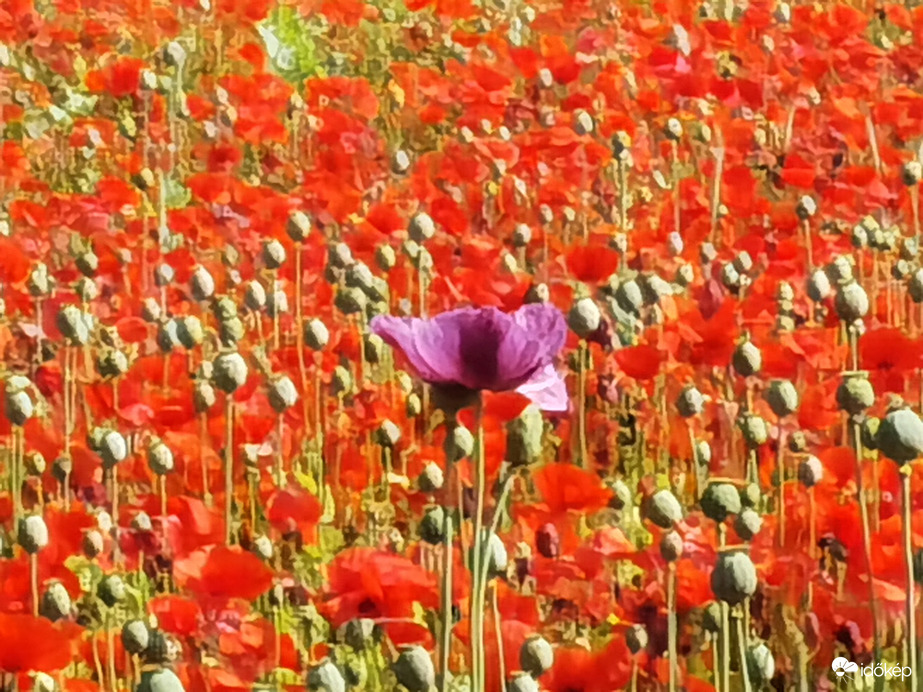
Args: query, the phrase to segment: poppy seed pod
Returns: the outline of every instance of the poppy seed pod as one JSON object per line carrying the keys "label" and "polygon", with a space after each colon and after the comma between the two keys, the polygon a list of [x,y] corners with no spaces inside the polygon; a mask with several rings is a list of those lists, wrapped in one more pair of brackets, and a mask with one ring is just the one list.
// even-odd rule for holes
{"label": "poppy seed pod", "polygon": [[97,594],[104,604],[110,608],[125,600],[127,596],[125,584],[120,576],[114,574],[104,577],[98,586],[97,590]]}
{"label": "poppy seed pod", "polygon": [[788,447],[791,452],[796,453],[803,453],[807,450],[808,446],[807,438],[804,432],[799,430],[792,433],[788,439]]}
{"label": "poppy seed pod", "polygon": [[649,643],[649,637],[645,626],[640,624],[636,624],[629,627],[625,633],[625,640],[628,648],[632,655],[636,655],[647,648]]}
{"label": "poppy seed pod", "polygon": [[161,630],[152,628],[149,631],[149,640],[148,645],[143,653],[142,662],[149,664],[161,664],[168,663],[175,654],[175,650],[172,644],[167,638]]}
{"label": "poppy seed pod", "polygon": [[272,239],[264,242],[261,255],[264,265],[271,270],[277,270],[283,265],[287,257],[286,249],[278,240]]}
{"label": "poppy seed pod", "polygon": [[747,669],[751,683],[757,688],[768,686],[774,675],[775,671],[775,664],[773,655],[768,646],[764,643],[760,643],[755,646],[751,646],[747,651],[746,660]]}
{"label": "poppy seed pod", "polygon": [[542,452],[542,447],[544,431],[544,420],[539,409],[530,403],[518,417],[507,424],[506,461],[515,466],[527,465],[537,460]]}
{"label": "poppy seed pod", "polygon": [[203,380],[199,380],[195,382],[193,393],[193,401],[196,412],[201,414],[209,410],[216,403],[217,397],[214,388],[208,381]]}
{"label": "poppy seed pod", "polygon": [[440,466],[434,462],[430,461],[426,465],[418,477],[417,484],[420,490],[425,493],[434,493],[440,490],[444,484],[444,472]]}
{"label": "poppy seed pod", "polygon": [[511,241],[514,247],[521,248],[526,246],[532,241],[532,230],[527,224],[521,223],[517,225],[512,234]]}
{"label": "poppy seed pod", "polygon": [[671,255],[676,256],[680,255],[683,251],[684,247],[684,243],[681,234],[675,231],[669,233],[666,242],[667,249]]}
{"label": "poppy seed pod", "polygon": [[914,460],[923,454],[923,422],[915,412],[908,408],[900,408],[891,411],[882,419],[877,432],[877,447],[886,457],[902,465]]}
{"label": "poppy seed pod", "polygon": [[275,317],[283,315],[289,311],[288,302],[288,296],[282,289],[274,291],[268,295],[266,307],[267,313],[270,317]]}
{"label": "poppy seed pod", "polygon": [[804,221],[814,216],[817,212],[817,206],[816,201],[811,197],[805,194],[799,201],[796,208],[796,212],[799,218]]}
{"label": "poppy seed pod", "polygon": [[745,508],[756,508],[760,503],[762,495],[759,484],[755,483],[750,483],[743,487],[739,491],[741,506]]}
{"label": "poppy seed pod", "polygon": [[875,403],[875,394],[872,384],[866,377],[858,376],[845,376],[839,385],[836,394],[836,400],[840,409],[845,411],[852,416],[857,416],[862,414]]}
{"label": "poppy seed pod", "polygon": [[613,151],[616,157],[620,157],[623,152],[629,151],[632,145],[632,138],[626,131],[620,130],[615,133],[612,138],[611,141]]}
{"label": "poppy seed pod", "polygon": [[711,242],[705,242],[700,246],[699,251],[700,260],[702,264],[706,265],[710,264],[716,260],[718,256],[717,250]]}
{"label": "poppy seed pod", "polygon": [[682,124],[678,118],[672,117],[668,119],[668,120],[664,128],[664,134],[667,139],[674,141],[678,141],[683,135],[683,128]]}
{"label": "poppy seed pod", "polygon": [[319,319],[315,318],[306,323],[304,329],[304,339],[307,346],[315,351],[323,350],[328,345],[330,337],[329,331],[323,322]]}
{"label": "poppy seed pod", "polygon": [[737,374],[743,377],[750,377],[759,373],[762,367],[762,357],[759,348],[748,339],[746,339],[738,345],[732,355],[732,364],[733,368]]}
{"label": "poppy seed pod", "polygon": [[155,439],[150,444],[147,451],[148,455],[147,459],[149,467],[153,473],[159,476],[165,475],[173,471],[174,467],[174,457],[172,452],[168,446],[160,439]]}
{"label": "poppy seed pod", "polygon": [[695,278],[695,272],[694,267],[690,264],[681,264],[676,270],[673,282],[682,288],[686,288],[694,282]]}
{"label": "poppy seed pod", "polygon": [[738,420],[738,425],[745,441],[750,449],[763,445],[767,442],[769,434],[768,426],[763,418],[757,415],[748,413],[741,416]]}
{"label": "poppy seed pod", "polygon": [[178,321],[174,319],[168,319],[159,325],[156,337],[156,341],[158,346],[163,353],[169,353],[176,347],[181,345],[178,333]]}
{"label": "poppy seed pod", "polygon": [[363,350],[367,362],[373,365],[380,363],[384,352],[385,343],[383,339],[374,333],[370,333],[364,336],[363,345]]}
{"label": "poppy seed pod", "polygon": [[34,405],[28,393],[22,390],[12,391],[8,387],[5,393],[5,413],[8,420],[12,425],[21,426],[25,424],[32,416],[34,412]]}
{"label": "poppy seed pod", "polygon": [[735,531],[742,540],[747,541],[752,541],[754,537],[758,534],[762,527],[763,520],[757,512],[750,508],[746,508],[741,511],[736,518],[734,525]]}
{"label": "poppy seed pod", "polygon": [[707,486],[702,495],[700,502],[701,507],[706,517],[718,523],[724,522],[730,514],[739,514],[741,510],[741,502],[739,492],[734,485],[727,483],[712,483]]}
{"label": "poppy seed pod", "polygon": [[697,440],[695,444],[694,455],[696,463],[702,466],[709,466],[712,458],[712,451],[709,443],[705,440]]}
{"label": "poppy seed pod", "polygon": [[388,245],[381,245],[376,249],[375,260],[377,265],[383,272],[387,272],[395,267],[397,259],[396,254],[392,246]]}
{"label": "poppy seed pod", "polygon": [[626,312],[632,315],[639,315],[641,309],[644,304],[642,291],[639,285],[635,280],[631,279],[620,284],[616,292],[616,301],[619,307]]}
{"label": "poppy seed pod", "polygon": [[132,519],[131,525],[134,530],[144,532],[148,532],[153,530],[153,525],[150,517],[145,511],[139,511]]}
{"label": "poppy seed pod", "polygon": [[385,418],[381,423],[375,433],[375,437],[376,443],[383,447],[392,448],[398,443],[401,438],[401,430],[395,423]]}
{"label": "poppy seed pod", "polygon": [[708,632],[712,634],[716,634],[721,631],[722,625],[721,626],[722,617],[720,604],[716,602],[710,602],[702,611],[702,627]]}
{"label": "poppy seed pod", "polygon": [[408,418],[415,418],[422,413],[422,402],[420,398],[416,393],[412,392],[406,397],[405,404],[405,413]]}
{"label": "poppy seed pod", "polygon": [[159,321],[161,314],[160,304],[153,298],[145,298],[142,307],[141,316],[144,321],[151,323]]}
{"label": "poppy seed pod", "polygon": [[333,267],[346,270],[354,261],[351,249],[345,242],[331,244],[328,249],[328,264]]}
{"label": "poppy seed pod", "polygon": [[89,303],[95,300],[99,295],[99,290],[96,284],[92,279],[84,277],[77,281],[74,286],[77,295],[83,303]]}
{"label": "poppy seed pod", "polygon": [[422,243],[430,239],[435,235],[436,229],[435,223],[431,216],[425,212],[420,212],[414,214],[408,225],[408,234],[411,239],[418,243]]}
{"label": "poppy seed pod", "polygon": [[48,584],[42,596],[39,611],[42,616],[53,622],[69,617],[72,609],[72,602],[68,591],[60,581],[54,580]]}
{"label": "poppy seed pod", "polygon": [[785,301],[790,302],[794,300],[795,296],[794,290],[791,284],[786,281],[780,281],[777,287],[776,297],[778,301]]}
{"label": "poppy seed pod", "polygon": [[720,272],[720,276],[722,284],[728,291],[733,291],[741,286],[741,277],[739,273],[732,263],[726,263],[722,265]]}
{"label": "poppy seed pod", "polygon": [[75,258],[75,264],[77,268],[84,276],[84,278],[91,277],[95,274],[98,269],[99,261],[97,256],[92,250],[78,254]]}
{"label": "poppy seed pod", "polygon": [[914,271],[907,283],[907,291],[914,303],[923,303],[923,268]]}
{"label": "poppy seed pod", "polygon": [[56,324],[63,337],[72,345],[85,345],[89,342],[93,325],[92,317],[88,315],[74,305],[66,305],[61,308],[56,317]]}
{"label": "poppy seed pod", "polygon": [[237,351],[222,354],[216,357],[213,362],[213,369],[212,382],[225,393],[232,394],[246,382],[249,373],[247,364],[243,358]]}
{"label": "poppy seed pod", "polygon": [[838,316],[843,322],[851,323],[861,319],[869,312],[870,305],[868,296],[866,292],[858,282],[854,281],[841,286],[835,297],[834,304]]}
{"label": "poppy seed pod", "polygon": [[717,598],[731,605],[736,605],[755,593],[758,582],[755,566],[749,556],[744,552],[720,553],[711,578],[711,588]]}
{"label": "poppy seed pod", "polygon": [[92,559],[96,557],[104,551],[104,538],[101,532],[96,529],[89,529],[84,533],[81,546],[83,553],[87,558]]}
{"label": "poppy seed pod", "polygon": [[733,264],[736,270],[741,274],[748,274],[753,268],[753,261],[750,255],[747,251],[742,251],[737,255],[733,261]]}
{"label": "poppy seed pod", "polygon": [[257,313],[265,307],[267,299],[266,291],[260,282],[256,280],[252,280],[247,284],[244,295],[244,305],[250,310]]}
{"label": "poppy seed pod", "polygon": [[591,115],[584,110],[580,109],[574,113],[574,130],[578,135],[583,136],[587,135],[593,132],[594,128],[594,121]]}
{"label": "poppy seed pod", "polygon": [[347,622],[343,628],[343,639],[345,643],[356,651],[364,651],[377,640],[377,626],[375,620],[368,618],[356,618]]}
{"label": "poppy seed pod", "polygon": [[180,680],[173,671],[168,668],[161,668],[156,670],[148,670],[142,673],[140,684],[136,687],[135,692],[185,692],[185,688]]}
{"label": "poppy seed pod", "polygon": [[121,640],[125,649],[129,654],[136,655],[141,653],[148,647],[150,640],[150,632],[146,623],[142,620],[131,620],[124,624],[121,631]]}
{"label": "poppy seed pod", "polygon": [[24,460],[26,471],[29,475],[36,476],[41,476],[45,472],[47,465],[44,455],[37,451],[26,453]]}
{"label": "poppy seed pod", "polygon": [[297,402],[298,398],[297,390],[292,380],[286,374],[273,379],[268,386],[268,399],[271,406],[276,413],[281,414],[283,413]]}
{"label": "poppy seed pod", "polygon": [[419,525],[419,532],[421,540],[431,545],[439,545],[445,541],[445,512],[442,506],[434,505],[425,509]]}
{"label": "poppy seed pod", "polygon": [[806,291],[810,299],[814,302],[818,303],[823,301],[831,294],[832,290],[830,282],[827,273],[821,269],[815,269],[807,280]]}
{"label": "poppy seed pod", "polygon": [[443,447],[447,460],[451,462],[456,462],[469,456],[473,453],[475,442],[474,437],[468,428],[457,422],[446,436]]}
{"label": "poppy seed pod", "polygon": [[260,559],[265,562],[270,560],[274,554],[272,541],[269,537],[263,534],[260,534],[251,541],[250,551]]}
{"label": "poppy seed pod", "polygon": [[393,174],[398,175],[405,174],[409,169],[411,165],[411,160],[409,154],[403,150],[398,150],[393,155],[391,159],[391,170]]}
{"label": "poppy seed pod", "polygon": [[346,271],[345,278],[345,282],[348,287],[357,288],[367,293],[373,289],[374,277],[369,267],[364,262],[358,261],[350,266]]}
{"label": "poppy seed pod", "polygon": [[125,460],[128,454],[128,447],[127,442],[123,436],[117,431],[109,430],[103,436],[99,446],[98,453],[102,460],[103,464],[106,468],[110,468]]}
{"label": "poppy seed pod", "polygon": [[211,298],[215,290],[215,283],[214,279],[207,269],[203,265],[198,265],[194,271],[190,279],[190,292],[195,301],[203,302]]}
{"label": "poppy seed pod", "polygon": [[800,483],[806,488],[811,488],[818,484],[823,478],[823,466],[819,459],[814,455],[810,455],[801,462],[798,467],[797,476]]}
{"label": "poppy seed pod", "polygon": [[662,558],[667,562],[674,562],[682,557],[684,550],[684,542],[681,535],[677,531],[673,530],[666,533],[662,536],[659,548]]}
{"label": "poppy seed pod", "polygon": [[825,271],[831,282],[838,285],[850,282],[854,279],[853,267],[848,258],[844,256],[840,255],[833,259],[831,263],[826,266]]}
{"label": "poppy seed pod", "polygon": [[901,259],[909,263],[913,263],[917,258],[919,254],[919,247],[916,238],[910,238],[906,237],[902,239],[900,250]]}
{"label": "poppy seed pod", "polygon": [[687,385],[682,391],[676,401],[676,407],[680,415],[684,418],[690,418],[703,412],[706,401],[704,395],[693,385]]}
{"label": "poppy seed pod", "polygon": [[193,315],[186,315],[188,316],[176,319],[176,334],[179,341],[182,346],[187,349],[192,349],[196,346],[202,343],[205,337],[205,332],[201,322],[197,316]]}
{"label": "poppy seed pod", "polygon": [[367,302],[367,297],[360,289],[346,286],[337,291],[334,302],[338,310],[345,315],[358,314],[365,310]]}
{"label": "poppy seed pod", "polygon": [[917,160],[906,162],[902,167],[901,174],[902,181],[904,185],[909,187],[918,185],[923,177],[923,165]]}
{"label": "poppy seed pod", "polygon": [[772,381],[765,395],[766,400],[775,415],[782,418],[792,414],[798,409],[799,403],[799,399],[797,390],[791,381],[782,379]]}
{"label": "poppy seed pod", "polygon": [[124,353],[116,349],[106,349],[100,353],[97,359],[97,369],[100,375],[104,378],[111,378],[118,377],[125,374],[129,370],[129,365],[127,357]]}
{"label": "poppy seed pod", "polygon": [[507,683],[506,692],[540,692],[540,688],[538,683],[532,676],[525,672],[518,672],[513,674],[512,679]]}
{"label": "poppy seed pod", "polygon": [[554,651],[550,643],[540,635],[532,635],[526,639],[520,647],[519,658],[521,669],[535,679],[539,678],[553,667],[554,661]]}
{"label": "poppy seed pod", "polygon": [[899,259],[892,265],[891,272],[891,277],[898,281],[904,281],[909,277],[912,271],[912,267],[911,263],[904,259]]}
{"label": "poppy seed pod", "polygon": [[681,505],[677,499],[671,491],[665,489],[657,492],[649,498],[645,506],[645,513],[648,519],[656,525],[664,529],[672,529],[676,523],[682,520],[683,516]]}
{"label": "poppy seed pod", "polygon": [[44,672],[36,672],[30,674],[32,678],[31,692],[57,692],[58,687],[54,677]]}
{"label": "poppy seed pod", "polygon": [[403,649],[392,667],[394,673],[398,681],[402,685],[410,692],[430,692],[435,685],[435,672],[431,656],[427,650],[419,646],[408,646]]}
{"label": "poppy seed pod", "polygon": [[37,262],[33,267],[28,279],[27,285],[30,295],[38,298],[43,297],[48,295],[54,285],[54,279],[49,275],[47,265],[41,262]]}
{"label": "poppy seed pod", "polygon": [[34,554],[45,548],[48,544],[49,540],[49,535],[47,526],[42,516],[37,514],[25,517],[19,520],[17,535],[17,541],[22,548],[29,554]]}
{"label": "poppy seed pod", "polygon": [[354,384],[353,378],[351,372],[343,366],[336,366],[331,379],[331,390],[334,396],[347,395],[353,390]]}
{"label": "poppy seed pod", "polygon": [[620,232],[613,235],[609,241],[609,246],[621,255],[627,254],[629,242],[628,235]]}
{"label": "poppy seed pod", "polygon": [[550,301],[550,292],[548,286],[542,282],[537,284],[533,284],[527,291],[524,302],[528,304],[546,303]]}
{"label": "poppy seed pod", "polygon": [[286,231],[290,239],[297,243],[305,241],[310,234],[312,227],[312,221],[309,215],[301,211],[295,210],[289,216],[286,227]]}

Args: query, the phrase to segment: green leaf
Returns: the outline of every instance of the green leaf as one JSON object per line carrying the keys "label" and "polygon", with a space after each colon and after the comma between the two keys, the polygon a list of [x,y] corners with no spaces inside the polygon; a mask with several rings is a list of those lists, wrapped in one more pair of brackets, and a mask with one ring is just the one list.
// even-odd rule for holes
{"label": "green leaf", "polygon": [[187,207],[192,197],[191,191],[183,185],[180,181],[171,179],[165,179],[165,201],[167,209],[179,209]]}

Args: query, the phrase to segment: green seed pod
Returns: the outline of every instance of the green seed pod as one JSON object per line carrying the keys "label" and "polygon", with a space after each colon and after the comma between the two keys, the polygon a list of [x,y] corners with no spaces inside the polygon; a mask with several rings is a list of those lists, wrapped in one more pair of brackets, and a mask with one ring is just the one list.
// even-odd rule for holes
{"label": "green seed pod", "polygon": [[430,239],[435,235],[436,229],[435,223],[429,214],[425,212],[418,212],[412,217],[408,226],[408,234],[411,239],[418,243],[422,243]]}
{"label": "green seed pod", "polygon": [[134,692],[186,692],[179,678],[169,668],[162,668],[157,670],[149,670],[142,673],[140,683]]}
{"label": "green seed pod", "polygon": [[426,508],[421,520],[419,530],[421,539],[425,542],[431,545],[439,545],[443,543],[445,539],[444,526],[445,528],[445,513],[443,507],[436,505]]}
{"label": "green seed pod", "polygon": [[213,374],[212,381],[218,388],[228,394],[232,394],[247,381],[248,373],[248,367],[242,356],[236,351],[219,355],[213,362]]}
{"label": "green seed pod", "polygon": [[312,227],[312,220],[309,215],[301,211],[295,210],[290,213],[286,227],[286,231],[291,240],[297,243],[304,242],[310,234]]}
{"label": "green seed pod", "polygon": [[129,654],[136,655],[141,653],[147,648],[150,641],[150,633],[147,624],[141,620],[131,620],[124,624],[121,631],[121,638],[124,648]]}
{"label": "green seed pod", "polygon": [[242,320],[237,317],[232,318],[219,323],[219,338],[222,344],[226,347],[235,347],[243,338],[245,334],[245,329]]}
{"label": "green seed pod", "polygon": [[774,675],[775,671],[775,664],[773,654],[767,645],[762,642],[754,646],[752,646],[748,649],[746,659],[747,669],[751,683],[758,687],[763,687],[768,686]]}
{"label": "green seed pod", "polygon": [[621,510],[627,507],[633,506],[633,496],[632,492],[625,482],[621,479],[617,479],[609,483],[609,487],[612,493],[612,498],[609,504],[610,508],[617,510]]}
{"label": "green seed pod", "polygon": [[282,414],[296,403],[298,399],[298,392],[292,380],[286,375],[282,375],[274,378],[268,385],[268,398],[270,405],[277,414]]}
{"label": "green seed pod", "polygon": [[97,589],[97,594],[104,604],[110,608],[125,600],[127,596],[125,585],[120,576],[112,574],[105,577],[100,583]]}
{"label": "green seed pod", "polygon": [[591,298],[581,298],[575,302],[568,315],[568,324],[573,331],[581,338],[586,338],[590,336],[599,328],[602,317],[599,308]]}
{"label": "green seed pod", "polygon": [[140,511],[132,518],[131,525],[134,530],[144,532],[149,532],[153,530],[153,525],[150,517],[145,511]]}
{"label": "green seed pod", "polygon": [[82,549],[85,556],[90,559],[94,559],[104,551],[104,537],[100,531],[96,529],[89,529],[84,534],[82,542]]}
{"label": "green seed pod", "polygon": [[737,346],[732,356],[732,365],[736,373],[743,377],[750,377],[759,373],[762,366],[762,359],[760,350],[750,340],[745,340]]}
{"label": "green seed pod", "polygon": [[846,323],[851,323],[863,318],[868,314],[870,307],[869,299],[866,292],[858,282],[853,281],[840,287],[835,297],[834,306],[839,318]]}
{"label": "green seed pod", "polygon": [[766,400],[775,414],[780,418],[790,415],[798,409],[799,403],[799,398],[797,390],[789,380],[773,380],[765,395]]}
{"label": "green seed pod", "polygon": [[396,264],[396,254],[392,246],[386,244],[380,246],[376,249],[375,260],[378,267],[384,272],[389,272]]}
{"label": "green seed pod", "polygon": [[682,391],[676,401],[676,407],[680,415],[684,418],[690,418],[703,412],[705,404],[705,398],[699,390],[693,385],[687,385]]}
{"label": "green seed pod", "polygon": [[741,513],[741,502],[739,493],[736,487],[728,483],[710,483],[704,491],[700,503],[704,514],[713,521],[720,523],[725,521],[729,515]]}
{"label": "green seed pod", "polygon": [[741,539],[747,541],[752,541],[762,528],[763,521],[760,515],[752,509],[743,509],[737,517],[734,524],[735,530]]}
{"label": "green seed pod", "polygon": [[147,664],[157,664],[161,665],[169,662],[171,658],[171,644],[167,639],[163,632],[157,629],[149,629],[149,636],[148,645],[143,652],[142,660]]}
{"label": "green seed pod", "polygon": [[836,398],[839,408],[854,416],[861,415],[874,404],[875,394],[871,383],[865,376],[845,376],[837,389]]}
{"label": "green seed pod", "polygon": [[200,264],[194,271],[190,280],[190,292],[195,301],[203,302],[211,298],[215,290],[215,283],[214,279],[208,270]]}
{"label": "green seed pod", "polygon": [[48,295],[54,285],[54,279],[48,274],[48,267],[43,263],[39,262],[34,265],[28,279],[27,286],[30,294],[34,297],[44,297]]}
{"label": "green seed pod", "polygon": [[398,150],[393,155],[391,159],[391,170],[393,174],[398,175],[405,174],[409,169],[411,165],[411,160],[408,154],[403,150]]}
{"label": "green seed pod", "polygon": [[508,566],[508,554],[505,546],[502,540],[497,534],[491,532],[486,548],[488,559],[488,578],[498,577],[505,574]]}
{"label": "green seed pod", "polygon": [[367,618],[357,618],[347,622],[344,628],[343,638],[347,645],[358,651],[363,651],[376,642],[376,635],[377,627],[374,620]]}
{"label": "green seed pod", "polygon": [[268,562],[272,558],[274,553],[272,541],[267,535],[259,535],[251,541],[251,552],[265,562]]}
{"label": "green seed pod", "polygon": [[799,482],[806,488],[810,488],[816,485],[822,480],[823,474],[823,467],[820,461],[816,456],[810,455],[799,464],[797,474]]}
{"label": "green seed pod", "polygon": [[326,325],[320,320],[315,318],[305,324],[304,333],[304,339],[307,346],[315,351],[323,350],[329,344],[330,335]]}
{"label": "green seed pod", "polygon": [[128,447],[127,442],[123,436],[117,431],[109,430],[104,435],[101,440],[98,452],[105,467],[110,469],[125,459],[128,454]]}
{"label": "green seed pod", "polygon": [[173,471],[174,467],[174,457],[172,452],[163,441],[159,439],[154,439],[148,447],[148,465],[152,472],[159,476],[165,475]]}
{"label": "green seed pod", "polygon": [[178,333],[178,324],[176,320],[170,319],[159,324],[156,339],[157,345],[163,353],[169,353],[175,348],[181,345]]}
{"label": "green seed pod", "polygon": [[349,370],[342,366],[336,366],[331,381],[331,389],[334,396],[346,395],[353,391],[354,384],[353,377]]}
{"label": "green seed pod", "polygon": [[443,447],[445,453],[448,461],[452,462],[456,462],[469,456],[473,453],[475,441],[471,432],[463,424],[457,423],[446,436]]}
{"label": "green seed pod", "polygon": [[425,493],[434,493],[440,490],[444,484],[444,474],[442,468],[434,462],[430,461],[426,465],[418,478],[418,486],[421,491]]}
{"label": "green seed pod", "polygon": [[55,580],[48,584],[42,596],[39,612],[44,617],[54,622],[67,618],[71,615],[72,608],[72,604],[70,596],[63,584],[59,581]]}
{"label": "green seed pod", "polygon": [[646,504],[646,515],[649,520],[656,525],[664,529],[672,529],[676,523],[682,520],[683,516],[681,505],[671,491],[665,489],[657,492],[650,498]]}
{"label": "green seed pod", "polygon": [[160,320],[162,313],[159,303],[153,298],[146,298],[143,303],[141,312],[141,316],[143,320],[149,323],[154,323]]}
{"label": "green seed pod", "polygon": [[739,493],[741,505],[742,507],[757,508],[760,502],[762,497],[761,490],[758,484],[754,483],[751,483],[740,489]]}
{"label": "green seed pod", "polygon": [[392,669],[400,684],[404,686],[409,692],[429,692],[435,687],[435,672],[432,660],[429,653],[421,646],[410,646],[404,648],[393,665]]}
{"label": "green seed pod", "polygon": [[908,408],[902,408],[889,412],[881,422],[877,435],[877,447],[888,458],[902,465],[914,460],[923,454],[923,422],[918,415]]}
{"label": "green seed pod", "polygon": [[109,348],[101,352],[97,359],[97,370],[102,377],[107,379],[121,376],[128,372],[129,365],[127,356],[121,351]]}
{"label": "green seed pod", "polygon": [[807,438],[804,432],[799,430],[791,434],[788,439],[788,446],[790,452],[798,454],[806,452],[808,445]]}
{"label": "green seed pod", "polygon": [[544,431],[544,420],[539,409],[533,405],[528,405],[518,417],[507,424],[506,461],[515,466],[524,466],[534,462],[541,456]]}
{"label": "green seed pod", "polygon": [[705,440],[697,440],[695,444],[694,455],[696,463],[707,468],[710,464],[712,457],[712,451],[709,443]]}
{"label": "green seed pod", "polygon": [[217,397],[214,389],[208,381],[202,380],[197,380],[194,385],[193,396],[193,401],[195,409],[197,413],[203,413],[209,410],[217,402]]}
{"label": "green seed pod", "polygon": [[758,582],[756,570],[749,556],[742,552],[720,554],[716,565],[711,577],[712,590],[716,597],[731,605],[736,605],[755,593]]}
{"label": "green seed pod", "polygon": [[673,530],[663,534],[659,547],[661,555],[666,562],[674,562],[682,557],[684,549],[684,542],[681,535],[677,531]]}
{"label": "green seed pod", "polygon": [[868,417],[863,420],[861,424],[860,435],[861,441],[864,448],[873,451],[878,449],[878,434],[882,420],[876,417]]}
{"label": "green seed pod", "polygon": [[712,634],[716,634],[721,631],[721,621],[722,621],[720,604],[716,602],[711,602],[702,610],[702,625],[705,630]]}
{"label": "green seed pod", "polygon": [[546,673],[552,668],[554,661],[554,651],[550,643],[544,638],[538,635],[532,635],[525,640],[520,648],[519,657],[521,669],[535,679]]}
{"label": "green seed pod", "polygon": [[832,289],[828,275],[823,269],[816,269],[809,277],[807,282],[806,291],[809,297],[813,302],[818,303],[822,302],[832,293]]}
{"label": "green seed pod", "polygon": [[182,346],[187,349],[192,349],[203,342],[205,337],[205,331],[199,318],[193,315],[188,315],[176,320],[176,334],[179,341]]}
{"label": "green seed pod", "polygon": [[738,425],[745,441],[749,448],[755,448],[768,442],[769,432],[768,427],[765,420],[758,415],[746,413],[741,416],[738,420]]}
{"label": "green seed pod", "polygon": [[507,692],[540,692],[540,688],[537,681],[530,675],[525,672],[518,672],[513,674],[512,678],[506,687]]}
{"label": "green seed pod", "polygon": [[632,654],[636,655],[647,648],[649,643],[649,637],[645,626],[640,624],[636,624],[631,626],[626,630],[625,637],[627,647]]}
{"label": "green seed pod", "polygon": [[32,416],[34,412],[34,405],[31,398],[27,392],[23,391],[11,391],[8,386],[5,395],[5,409],[6,417],[12,425],[21,426],[25,424]]}
{"label": "green seed pod", "polygon": [[57,692],[58,687],[54,678],[48,674],[43,672],[37,672],[32,675],[32,692]]}
{"label": "green seed pod", "polygon": [[384,340],[378,335],[373,333],[365,334],[363,346],[364,354],[367,362],[372,365],[380,364],[384,353],[385,345]]}
{"label": "green seed pod", "polygon": [[907,291],[915,304],[923,303],[923,267],[913,272],[907,283]]}
{"label": "green seed pod", "polygon": [[272,239],[264,242],[262,249],[262,259],[265,266],[271,270],[277,270],[283,265],[287,257],[284,246],[278,240]]}

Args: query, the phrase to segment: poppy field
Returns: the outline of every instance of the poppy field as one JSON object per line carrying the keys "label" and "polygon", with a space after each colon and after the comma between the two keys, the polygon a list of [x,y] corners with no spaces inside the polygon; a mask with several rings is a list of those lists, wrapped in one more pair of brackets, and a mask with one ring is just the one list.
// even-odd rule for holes
{"label": "poppy field", "polygon": [[920,197],[923,168],[923,8],[916,2],[715,0],[2,0],[0,18],[0,692],[307,690],[322,692],[807,692],[839,689],[923,692],[923,274]]}

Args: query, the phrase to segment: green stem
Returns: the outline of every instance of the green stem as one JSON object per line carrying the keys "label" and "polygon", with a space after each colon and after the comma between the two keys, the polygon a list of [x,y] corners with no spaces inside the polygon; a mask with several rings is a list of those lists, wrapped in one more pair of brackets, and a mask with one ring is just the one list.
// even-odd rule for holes
{"label": "green stem", "polygon": [[586,468],[588,464],[587,453],[586,430],[586,369],[587,347],[585,340],[581,340],[579,344],[577,353],[578,359],[578,450],[579,467]]}
{"label": "green stem", "polygon": [[903,514],[902,536],[906,565],[907,586],[906,597],[907,639],[907,661],[911,671],[917,671],[917,648],[915,606],[915,587],[912,546],[912,507],[910,466],[901,469]]}
{"label": "green stem", "polygon": [[227,393],[225,414],[226,422],[225,455],[224,453],[225,489],[225,541],[228,546],[232,545],[233,541],[232,520],[233,494],[233,421],[234,405],[232,395]]}
{"label": "green stem", "polygon": [[441,692],[447,692],[449,688],[452,619],[453,587],[453,520],[449,506],[444,506],[444,561],[442,577],[442,619],[440,657],[440,670],[442,677],[440,685]]}
{"label": "green stem", "polygon": [[740,652],[740,666],[742,678],[743,692],[751,692],[751,685],[746,655],[747,640],[745,634],[744,622],[742,616],[737,618],[739,646]]}
{"label": "green stem", "polygon": [[500,683],[501,688],[505,687],[506,678],[505,651],[502,635],[502,630],[501,617],[498,600],[498,593],[497,584],[493,585],[491,598],[492,602],[492,611],[498,650]]}
{"label": "green stem", "polygon": [[481,588],[481,565],[484,554],[484,542],[483,531],[486,476],[486,463],[484,447],[484,435],[482,415],[482,402],[480,397],[476,404],[476,422],[477,442],[475,466],[476,508],[474,520],[473,573],[471,609],[470,615],[472,667],[473,671],[474,692],[483,692],[482,675],[483,645],[483,602],[480,598]]}
{"label": "green stem", "polygon": [[[729,607],[726,601],[720,600],[721,620],[721,630],[720,634],[721,642],[721,688],[722,692],[730,692],[730,649],[729,616]],[[719,550],[726,546],[726,528],[723,523],[718,523]]]}
{"label": "green stem", "polygon": [[668,569],[666,591],[667,605],[668,635],[669,692],[675,692],[677,684],[677,633],[676,596],[676,562],[669,562]]}

